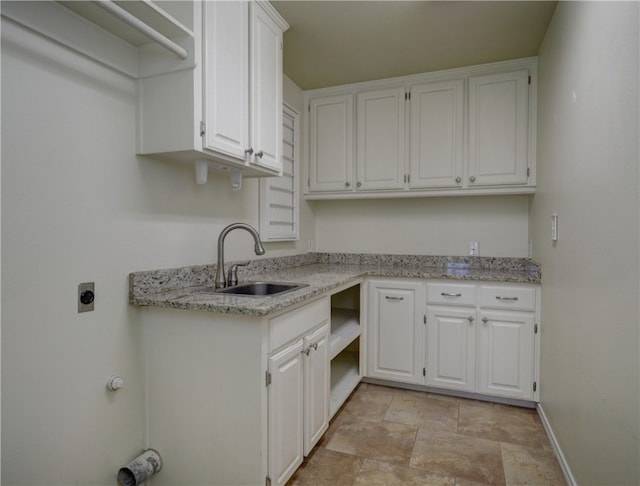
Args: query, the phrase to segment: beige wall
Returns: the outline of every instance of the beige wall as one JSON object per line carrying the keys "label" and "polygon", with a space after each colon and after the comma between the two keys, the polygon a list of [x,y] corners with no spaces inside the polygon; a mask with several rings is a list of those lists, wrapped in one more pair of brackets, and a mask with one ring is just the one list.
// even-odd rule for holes
{"label": "beige wall", "polygon": [[316,248],[320,251],[449,255],[468,255],[470,241],[479,241],[481,256],[527,257],[528,253],[528,226],[529,196],[475,196],[466,197],[386,199],[327,201],[314,201],[316,220]]}
{"label": "beige wall", "polygon": [[[627,485],[640,483],[639,420],[639,236],[639,87],[638,78],[639,14],[637,2],[559,2],[539,55],[538,170],[538,188],[531,207],[531,224],[534,242],[534,257],[543,264],[542,309],[541,403],[577,483],[584,485]],[[552,244],[550,231],[551,215],[555,211],[559,217],[559,240]]]}
{"label": "beige wall", "polygon": [[[144,389],[141,366],[138,310],[128,305],[128,272],[216,262],[216,237],[225,225],[239,220],[258,226],[258,180],[244,180],[242,191],[232,192],[227,176],[210,171],[208,183],[196,186],[192,167],[135,156],[135,82],[3,21],[2,66],[2,484],[114,484],[117,469],[140,452],[145,444]],[[252,240],[247,233],[234,231],[227,240],[226,255],[228,259],[255,258]],[[306,239],[313,236],[313,222],[307,218],[300,243],[266,243],[267,257],[306,251]],[[94,280],[96,287],[95,312],[78,314],[76,300],[77,284]],[[121,374],[126,386],[116,393],[107,392],[104,384],[110,374]],[[298,106],[302,104],[300,91],[287,82],[287,100]]]}

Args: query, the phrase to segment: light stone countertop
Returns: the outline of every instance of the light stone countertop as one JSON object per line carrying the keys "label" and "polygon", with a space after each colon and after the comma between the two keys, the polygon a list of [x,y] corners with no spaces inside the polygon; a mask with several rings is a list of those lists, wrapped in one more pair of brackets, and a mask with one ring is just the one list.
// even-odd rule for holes
{"label": "light stone countertop", "polygon": [[254,260],[248,268],[239,271],[240,283],[256,281],[285,282],[307,284],[302,288],[279,295],[261,297],[203,293],[203,288],[212,288],[216,265],[206,265],[154,271],[130,273],[130,303],[134,305],[205,311],[224,314],[234,314],[250,316],[264,316],[284,309],[358,280],[363,277],[436,279],[445,279],[536,284],[541,283],[540,266],[529,259],[473,257],[442,257],[395,255],[370,255],[311,253],[297,256]]}

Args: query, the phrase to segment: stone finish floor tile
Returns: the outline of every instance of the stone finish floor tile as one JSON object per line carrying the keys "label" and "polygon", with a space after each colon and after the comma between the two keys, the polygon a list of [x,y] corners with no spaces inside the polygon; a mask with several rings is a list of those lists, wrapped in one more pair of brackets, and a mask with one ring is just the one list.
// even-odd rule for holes
{"label": "stone finish floor tile", "polygon": [[565,479],[557,461],[553,453],[545,450],[535,449],[513,444],[502,443],[501,445],[505,476],[507,485],[545,485],[552,486],[565,484]]}
{"label": "stone finish floor tile", "polygon": [[565,481],[544,430],[535,410],[449,396],[362,383],[333,418],[328,430],[309,457],[286,486],[434,485],[461,486],[521,485],[540,486],[566,485]]}
{"label": "stone finish floor tile", "polygon": [[287,484],[289,486],[351,486],[354,482],[364,460],[363,458],[349,454],[345,454],[321,448],[317,448],[309,455]]}
{"label": "stone finish floor tile", "polygon": [[428,429],[419,429],[410,463],[411,466],[429,471],[493,485],[504,485],[505,483],[500,443],[496,441],[446,432],[438,432]]}
{"label": "stone finish floor tile", "polygon": [[325,447],[335,451],[376,459],[398,465],[408,465],[414,444],[417,428],[412,426],[379,420],[375,420],[364,417],[364,418],[340,424]]}
{"label": "stone finish floor tile", "polygon": [[397,466],[382,462],[370,459],[365,459],[364,463],[354,482],[354,486],[455,486],[455,478],[429,473],[425,471],[401,466]]}
{"label": "stone finish floor tile", "polygon": [[479,437],[537,448],[551,447],[541,422],[535,409],[528,409],[520,407],[469,400],[460,404],[459,411],[458,433],[471,436]]}
{"label": "stone finish floor tile", "polygon": [[385,421],[395,422],[418,426],[422,428],[432,428],[440,430],[445,430],[456,434],[458,423],[458,402],[428,398],[427,393],[413,392],[406,393],[402,391],[398,391],[395,395],[384,417]]}

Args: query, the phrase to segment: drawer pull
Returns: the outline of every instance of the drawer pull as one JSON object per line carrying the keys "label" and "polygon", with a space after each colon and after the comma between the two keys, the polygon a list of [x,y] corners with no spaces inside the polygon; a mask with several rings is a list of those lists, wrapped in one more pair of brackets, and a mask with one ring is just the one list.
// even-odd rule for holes
{"label": "drawer pull", "polygon": [[400,301],[404,300],[404,297],[386,296],[385,297],[386,299],[392,301]]}
{"label": "drawer pull", "polygon": [[474,317],[472,316],[470,316],[466,319],[471,323],[475,322],[474,321]]}
{"label": "drawer pull", "polygon": [[487,325],[488,319],[487,317],[483,317],[482,320],[482,321],[485,325],[486,323]]}
{"label": "drawer pull", "polygon": [[518,297],[506,297],[496,296],[496,299],[502,301],[508,301],[513,302],[518,300]]}
{"label": "drawer pull", "polygon": [[442,291],[441,296],[450,297],[460,297],[463,295],[460,293],[447,292],[443,292]]}

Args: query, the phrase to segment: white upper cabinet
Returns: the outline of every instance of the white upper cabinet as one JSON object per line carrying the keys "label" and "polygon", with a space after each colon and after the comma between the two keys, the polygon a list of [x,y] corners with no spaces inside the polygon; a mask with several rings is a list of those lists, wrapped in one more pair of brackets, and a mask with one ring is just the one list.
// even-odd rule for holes
{"label": "white upper cabinet", "polygon": [[526,184],[528,164],[528,69],[518,71],[470,77],[469,82],[469,184],[473,186],[511,184]]}
{"label": "white upper cabinet", "polygon": [[[310,199],[432,196],[474,194],[529,194],[535,191],[536,58],[530,58],[409,76],[306,91],[309,158],[306,197]],[[355,98],[356,104],[354,117],[352,103]],[[355,146],[351,143],[355,133]]]}
{"label": "white upper cabinet", "polygon": [[289,27],[268,2],[193,2],[195,50],[196,67],[141,78],[138,82],[139,154],[156,155],[184,162],[204,163],[204,168],[210,167],[248,176],[279,175],[282,170],[281,152],[282,134],[282,32]]}
{"label": "white upper cabinet", "polygon": [[249,4],[245,2],[222,2],[207,2],[203,5],[204,17],[203,68],[204,72],[203,106],[205,127],[203,138],[203,144],[205,149],[224,153],[243,161],[247,155],[244,151],[250,149],[249,116]]}
{"label": "white upper cabinet", "polygon": [[341,191],[350,190],[353,184],[353,95],[347,94],[309,100],[308,135],[309,155],[308,184],[311,191]]}
{"label": "white upper cabinet", "polygon": [[250,2],[251,18],[251,47],[250,51],[251,81],[251,142],[253,151],[250,162],[262,167],[276,171],[282,171],[281,151],[282,143],[282,112],[283,88],[282,84],[283,44],[283,28],[274,19],[275,12],[268,13],[260,2]]}
{"label": "white upper cabinet", "polygon": [[411,88],[411,116],[410,175],[409,184],[411,188],[452,187],[461,186],[462,181],[464,104],[464,79],[416,85]]}
{"label": "white upper cabinet", "polygon": [[402,189],[405,181],[405,94],[405,87],[395,88],[359,93],[357,97],[357,125],[356,190],[367,190]]}

